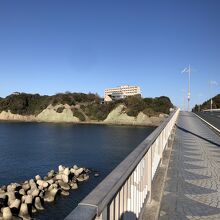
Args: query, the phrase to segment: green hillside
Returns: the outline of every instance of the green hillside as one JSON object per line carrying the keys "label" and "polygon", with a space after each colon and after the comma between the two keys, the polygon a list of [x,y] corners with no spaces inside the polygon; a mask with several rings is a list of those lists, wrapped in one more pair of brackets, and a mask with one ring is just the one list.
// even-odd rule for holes
{"label": "green hillside", "polygon": [[[28,115],[37,115],[45,109],[50,104],[54,106],[60,104],[66,104],[70,105],[74,116],[76,116],[82,120],[80,121],[85,121],[85,116],[92,120],[104,120],[107,116],[117,105],[122,104],[126,105],[124,111],[130,116],[137,116],[140,111],[143,111],[146,115],[153,116],[157,116],[161,113],[169,114],[169,109],[173,106],[169,98],[164,96],[155,98],[142,98],[139,96],[132,96],[125,99],[106,103],[103,103],[101,98],[96,94],[88,93],[90,94],[78,93],[73,93],[68,92],[64,93],[60,93],[52,96],[42,96],[38,94],[29,94],[23,93],[10,95],[5,98],[0,98],[0,112],[10,110],[13,114]],[[57,112],[61,113],[63,111],[63,107],[57,109]]]}
{"label": "green hillside", "polygon": [[[210,109],[211,101],[211,99],[210,99],[206,101],[201,105],[195,105],[195,107],[193,109],[194,112],[196,112],[204,110]],[[214,109],[219,109],[220,107],[220,94],[216,95],[216,96],[212,98],[212,104],[213,102],[212,107]]]}

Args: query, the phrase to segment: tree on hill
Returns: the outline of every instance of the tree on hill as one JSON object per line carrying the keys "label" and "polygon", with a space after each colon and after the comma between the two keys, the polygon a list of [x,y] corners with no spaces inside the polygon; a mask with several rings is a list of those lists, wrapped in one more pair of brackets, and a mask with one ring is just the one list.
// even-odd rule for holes
{"label": "tree on hill", "polygon": [[[83,93],[75,93],[68,92],[64,93],[58,93],[52,96],[41,96],[38,94],[33,94],[19,93],[21,94],[7,96],[6,98],[0,99],[0,111],[6,111],[10,110],[13,114],[28,115],[37,115],[50,105],[68,104],[70,106],[74,109],[73,114],[78,117],[82,120],[86,120],[82,112],[89,118],[92,120],[103,120],[107,117],[110,112],[120,104],[123,104],[125,107],[124,111],[130,116],[136,117],[141,111],[150,116],[156,116],[162,113],[169,113],[169,109],[173,106],[169,98],[164,96],[159,97],[155,98],[144,98],[144,99],[139,96],[130,96],[124,99],[119,100],[105,103],[101,103],[101,98],[96,94],[91,93],[87,94]],[[57,109],[58,114],[62,112],[64,108],[61,107]]]}
{"label": "tree on hill", "polygon": [[[204,110],[207,110],[211,108],[211,99],[210,99],[206,101],[201,105],[195,105],[195,107],[191,110],[195,112],[196,112]],[[212,98],[212,108],[215,109],[219,109],[220,107],[220,94],[217,95]]]}

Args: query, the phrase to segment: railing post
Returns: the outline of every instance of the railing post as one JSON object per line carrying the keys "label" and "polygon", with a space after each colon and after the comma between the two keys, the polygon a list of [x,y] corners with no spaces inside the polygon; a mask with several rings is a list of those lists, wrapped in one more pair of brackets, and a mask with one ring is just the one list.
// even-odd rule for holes
{"label": "railing post", "polygon": [[119,219],[121,219],[121,217],[124,211],[124,188],[123,190],[124,186],[123,186],[120,191],[119,194]]}
{"label": "railing post", "polygon": [[159,137],[159,156],[161,160],[162,158],[162,157],[164,146],[164,131],[162,131]]}
{"label": "railing post", "polygon": [[146,173],[147,177],[147,182],[148,198],[148,203],[152,202],[151,201],[151,193],[152,177],[152,148],[149,148],[148,152],[147,153],[147,175]]}
{"label": "railing post", "polygon": [[108,218],[107,206],[103,211],[100,216],[96,216],[95,220],[107,220]]}
{"label": "railing post", "polygon": [[123,199],[124,203],[123,201],[123,207],[124,205],[123,210],[124,212],[128,211],[128,183],[127,180],[123,188]]}

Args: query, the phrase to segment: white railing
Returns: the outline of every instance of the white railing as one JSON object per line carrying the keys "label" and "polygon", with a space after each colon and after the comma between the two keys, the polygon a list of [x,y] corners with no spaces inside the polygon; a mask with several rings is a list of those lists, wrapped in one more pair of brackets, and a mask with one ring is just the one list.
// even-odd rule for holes
{"label": "white railing", "polygon": [[145,203],[151,201],[151,186],[157,169],[160,164],[164,150],[168,144],[169,139],[171,136],[179,113],[179,109],[177,109],[156,129],[132,152],[95,188],[86,198],[81,201],[78,205],[64,220],[103,220],[136,219],[138,218]]}

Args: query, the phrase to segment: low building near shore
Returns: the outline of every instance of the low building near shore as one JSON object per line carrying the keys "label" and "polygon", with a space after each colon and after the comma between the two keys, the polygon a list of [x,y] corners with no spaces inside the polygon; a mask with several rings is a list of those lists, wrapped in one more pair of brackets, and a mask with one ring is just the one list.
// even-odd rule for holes
{"label": "low building near shore", "polygon": [[22,93],[18,92],[14,92],[10,95],[20,95]]}
{"label": "low building near shore", "polygon": [[104,96],[104,101],[107,102],[115,100],[118,100],[123,99],[129,96],[140,95],[141,95],[141,91],[139,86],[133,86],[125,85],[123,86],[122,86],[114,88],[109,88],[105,89]]}

